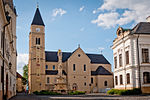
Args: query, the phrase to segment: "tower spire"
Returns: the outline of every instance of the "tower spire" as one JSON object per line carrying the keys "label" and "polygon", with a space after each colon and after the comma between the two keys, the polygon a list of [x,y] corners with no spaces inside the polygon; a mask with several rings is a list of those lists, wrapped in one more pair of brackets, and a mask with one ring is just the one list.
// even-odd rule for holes
{"label": "tower spire", "polygon": [[42,18],[38,7],[39,7],[38,3],[37,2],[37,7],[33,20],[31,25],[40,25],[45,26]]}

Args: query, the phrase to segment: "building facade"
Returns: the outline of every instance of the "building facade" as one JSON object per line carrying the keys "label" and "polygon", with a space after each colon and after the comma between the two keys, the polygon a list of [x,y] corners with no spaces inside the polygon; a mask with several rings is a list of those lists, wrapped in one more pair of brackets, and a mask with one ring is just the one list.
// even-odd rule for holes
{"label": "building facade", "polygon": [[13,5],[13,0],[0,0],[0,100],[3,100],[5,98],[9,99],[10,98],[15,95],[16,95],[16,11]]}
{"label": "building facade", "polygon": [[113,46],[112,46],[114,58],[114,87],[117,89],[126,89],[141,88],[142,92],[145,93],[150,93],[150,58],[149,60],[150,54],[150,17],[148,17],[147,20],[147,22],[141,22],[136,25],[133,29],[124,29],[121,27],[118,28],[117,33],[117,37],[113,42]]}
{"label": "building facade", "polygon": [[17,93],[22,92],[25,90],[25,86],[23,84],[23,78],[17,71],[16,75],[17,73],[16,78],[16,92],[19,92]]}
{"label": "building facade", "polygon": [[48,90],[50,91],[65,92],[72,90],[82,91],[89,92],[105,92],[103,91],[107,89],[105,88],[112,88],[113,86],[113,76],[111,70],[111,65],[102,54],[89,54],[84,52],[79,46],[75,51],[71,52],[62,52],[61,50],[55,51],[45,51],[45,26],[40,13],[39,8],[37,8],[31,26],[31,31],[29,35],[29,74],[28,72],[29,80],[29,92],[31,93],[35,91]]}

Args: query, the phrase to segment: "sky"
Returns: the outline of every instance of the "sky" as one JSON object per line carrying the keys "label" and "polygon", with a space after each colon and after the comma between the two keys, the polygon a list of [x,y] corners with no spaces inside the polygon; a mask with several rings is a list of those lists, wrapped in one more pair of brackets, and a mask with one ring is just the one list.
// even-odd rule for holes
{"label": "sky", "polygon": [[45,51],[56,51],[60,49],[64,52],[73,52],[77,48],[79,43],[83,51],[87,53],[101,54],[102,53],[106,58],[113,66],[113,52],[111,48],[113,41],[116,37],[116,31],[119,26],[128,29],[132,29],[137,23],[141,22],[146,21],[146,17],[150,16],[150,0],[120,0],[106,0],[14,0],[14,4],[16,8],[17,12],[17,24],[16,28],[17,40],[17,51],[18,55],[17,60],[17,70],[21,75],[23,72],[23,66],[28,63],[29,41],[29,36],[30,28],[36,9],[38,3],[40,12],[44,22],[45,26]]}

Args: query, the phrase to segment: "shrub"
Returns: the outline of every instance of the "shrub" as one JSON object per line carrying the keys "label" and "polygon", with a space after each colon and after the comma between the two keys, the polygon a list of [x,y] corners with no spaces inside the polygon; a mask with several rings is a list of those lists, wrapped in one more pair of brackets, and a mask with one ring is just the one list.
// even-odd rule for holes
{"label": "shrub", "polygon": [[76,95],[85,94],[85,92],[83,91],[72,91],[67,94],[72,95]]}
{"label": "shrub", "polygon": [[112,89],[106,92],[109,94],[117,94],[119,90],[117,89]]}
{"label": "shrub", "polygon": [[140,89],[139,88],[135,88],[131,90],[122,90],[116,89],[112,89],[106,92],[109,94],[113,94],[112,95],[114,94],[123,95],[137,95],[142,93]]}

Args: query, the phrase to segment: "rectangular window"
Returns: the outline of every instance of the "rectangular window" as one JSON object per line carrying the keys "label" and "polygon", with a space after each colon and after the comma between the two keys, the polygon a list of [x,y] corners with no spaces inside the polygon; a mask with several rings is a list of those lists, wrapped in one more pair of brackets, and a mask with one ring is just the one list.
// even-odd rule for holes
{"label": "rectangular window", "polygon": [[130,74],[128,72],[126,76],[127,78],[127,84],[130,84]]}
{"label": "rectangular window", "polygon": [[73,64],[73,71],[77,70],[75,68],[75,64]]}
{"label": "rectangular window", "polygon": [[40,46],[40,38],[38,38],[38,43]]}
{"label": "rectangular window", "polygon": [[143,80],[144,84],[150,83],[150,72],[144,72],[143,75]]}
{"label": "rectangular window", "polygon": [[49,77],[47,77],[47,83],[49,83]]}
{"label": "rectangular window", "polygon": [[126,64],[129,64],[129,51],[127,51],[125,52],[126,56]]}
{"label": "rectangular window", "polygon": [[115,84],[118,85],[118,79],[116,75],[115,78]]}
{"label": "rectangular window", "polygon": [[122,86],[123,82],[123,78],[121,74],[120,76],[120,83]]}
{"label": "rectangular window", "polygon": [[93,84],[93,78],[91,78],[91,84]]}
{"label": "rectangular window", "polygon": [[86,86],[86,82],[85,81],[84,86]]}
{"label": "rectangular window", "polygon": [[36,44],[39,45],[40,45],[40,38],[36,38]]}
{"label": "rectangular window", "polygon": [[114,65],[116,69],[117,67],[117,57],[118,56],[114,57]]}
{"label": "rectangular window", "polygon": [[142,49],[142,62],[145,63],[149,63],[149,54],[148,49]]}
{"label": "rectangular window", "polygon": [[119,66],[122,67],[122,54],[119,54]]}
{"label": "rectangular window", "polygon": [[55,70],[55,65],[53,65],[53,70]]}
{"label": "rectangular window", "polygon": [[48,69],[48,65],[46,65],[45,68]]}
{"label": "rectangular window", "polygon": [[84,71],[86,71],[86,64],[84,64]]}

